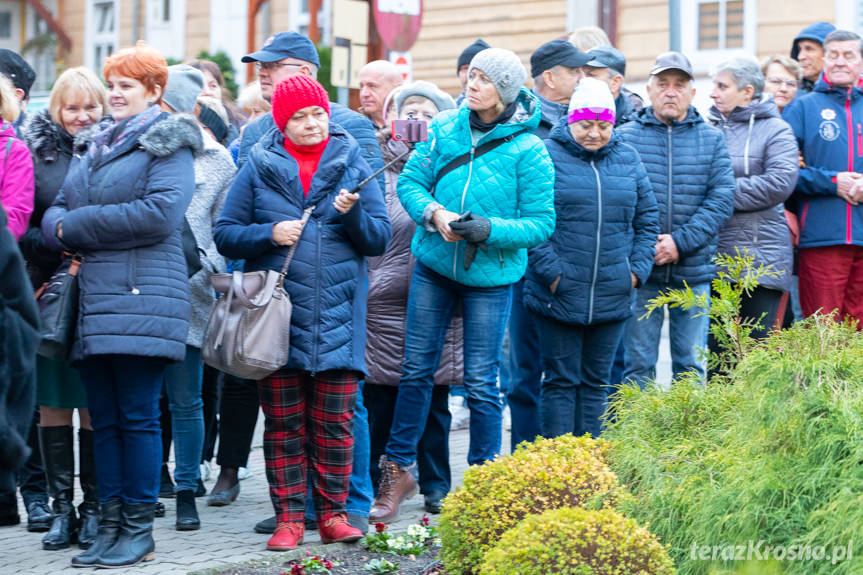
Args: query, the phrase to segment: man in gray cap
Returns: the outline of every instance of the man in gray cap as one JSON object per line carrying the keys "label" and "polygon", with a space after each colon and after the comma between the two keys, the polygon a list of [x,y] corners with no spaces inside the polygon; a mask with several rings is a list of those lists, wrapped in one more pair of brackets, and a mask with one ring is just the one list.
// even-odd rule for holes
{"label": "man in gray cap", "polygon": [[[626,353],[624,378],[633,380],[642,385],[654,378],[664,314],[662,309],[643,320],[648,302],[669,288],[690,288],[697,294],[709,296],[710,282],[715,275],[714,262],[719,231],[732,212],[736,185],[723,133],[706,122],[691,104],[694,93],[692,68],[686,56],[677,52],[666,52],[656,59],[647,88],[651,106],[637,113],[634,120],[616,129],[623,141],[633,146],[641,156],[660,210],[661,233],[655,245],[654,267],[648,281],[637,289],[634,295],[633,314],[625,329],[624,342]],[[703,380],[706,373],[697,349],[706,343],[709,322],[707,318],[679,308],[669,308],[671,354],[674,378],[693,371]]]}
{"label": "man in gray cap", "polygon": [[600,46],[590,50],[587,55],[591,59],[583,68],[584,75],[603,81],[608,85],[615,99],[616,111],[616,118],[615,125],[619,126],[630,121],[636,112],[643,108],[643,102],[639,96],[627,90],[623,87],[626,65],[626,60],[622,53],[612,46]]}
{"label": "man in gray cap", "polygon": [[[241,380],[225,375],[225,385],[233,399],[221,412],[222,421],[219,458],[220,474],[208,501],[208,505],[220,506],[230,504],[239,492],[238,468],[245,465],[243,457],[238,457],[229,465],[223,464],[222,444],[231,443],[234,456],[243,451],[248,455],[249,443],[258,415],[256,382]],[[297,73],[316,78],[320,64],[317,51],[310,39],[295,32],[283,32],[268,38],[262,49],[242,58],[243,63],[256,63],[263,99],[270,101],[275,85]],[[361,387],[354,410],[354,456],[349,495],[346,505],[350,524],[366,533],[368,526],[368,516],[373,496],[373,488],[369,474],[370,452],[367,412],[363,404]],[[330,102],[330,120],[343,128],[359,143],[361,155],[375,172],[384,166],[374,127],[368,118],[337,103]],[[237,162],[242,169],[252,147],[268,132],[276,128],[272,113],[267,113],[244,128]],[[255,525],[256,532],[272,533],[276,525],[275,517],[271,517]],[[242,414],[237,413],[236,407],[241,405],[254,408]],[[385,190],[385,177],[382,172],[378,178],[380,190]],[[226,415],[234,424],[225,424]]]}
{"label": "man in gray cap", "polygon": [[815,22],[802,30],[794,39],[790,56],[799,62],[803,75],[803,79],[798,88],[798,95],[801,96],[812,91],[824,68],[824,41],[828,34],[836,29],[834,25],[826,22]]}

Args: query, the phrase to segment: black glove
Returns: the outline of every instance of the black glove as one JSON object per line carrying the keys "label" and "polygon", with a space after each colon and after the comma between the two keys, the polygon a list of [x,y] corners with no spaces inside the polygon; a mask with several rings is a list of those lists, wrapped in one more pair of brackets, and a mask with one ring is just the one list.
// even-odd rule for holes
{"label": "black glove", "polygon": [[469,210],[456,221],[450,223],[450,229],[455,233],[463,237],[467,243],[465,248],[464,261],[464,269],[468,270],[474,261],[478,246],[483,252],[487,252],[487,247],[484,241],[489,237],[491,229],[491,225],[489,220],[481,216],[474,216]]}
{"label": "black glove", "polygon": [[462,237],[468,242],[478,244],[483,242],[489,237],[491,229],[491,222],[486,218],[481,216],[473,215],[469,210],[456,221],[450,223],[450,228],[452,232]]}

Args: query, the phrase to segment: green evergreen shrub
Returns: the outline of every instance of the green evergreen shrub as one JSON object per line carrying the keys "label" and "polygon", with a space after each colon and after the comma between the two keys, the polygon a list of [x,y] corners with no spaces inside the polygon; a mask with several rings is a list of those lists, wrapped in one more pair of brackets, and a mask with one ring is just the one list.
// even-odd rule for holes
{"label": "green evergreen shrub", "polygon": [[[748,546],[750,541],[764,542],[753,557],[764,573],[772,560],[788,575],[847,575],[863,573],[863,554],[849,549],[863,524],[863,337],[852,325],[836,323],[827,317],[813,317],[758,344],[746,344],[747,350],[726,376],[704,386],[691,377],[676,383],[667,393],[653,386],[641,391],[634,387],[626,387],[613,398],[614,419],[603,436],[612,443],[609,462],[633,496],[617,506],[627,516],[647,524],[668,545],[681,575],[708,575],[742,567],[737,558],[700,559],[694,551],[698,546]],[[766,547],[796,549],[796,561],[765,552]],[[820,546],[826,547],[826,559],[812,560]],[[803,560],[807,549],[817,551]]]}
{"label": "green evergreen shrub", "polygon": [[485,556],[480,575],[653,575],[672,575],[675,571],[667,551],[647,529],[611,509],[595,511],[578,508],[560,508],[527,517],[516,526],[504,533],[497,544]]}
{"label": "green evergreen shrub", "polygon": [[465,575],[476,573],[486,551],[495,545],[502,534],[527,516],[562,507],[580,507],[597,508],[611,505],[622,497],[622,492],[615,475],[609,468],[606,459],[609,446],[605,441],[568,435],[552,439],[538,439],[533,443],[520,444],[513,454],[479,466],[472,466],[465,472],[463,485],[446,498],[438,527],[442,543],[441,556],[449,575]]}

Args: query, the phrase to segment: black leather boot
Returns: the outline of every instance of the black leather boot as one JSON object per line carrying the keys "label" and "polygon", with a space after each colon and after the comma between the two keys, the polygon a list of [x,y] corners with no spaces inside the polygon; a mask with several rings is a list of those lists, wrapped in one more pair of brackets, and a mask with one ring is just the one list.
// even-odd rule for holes
{"label": "black leather boot", "polygon": [[152,501],[144,503],[124,503],[122,509],[122,524],[119,537],[112,547],[100,555],[95,565],[104,568],[113,568],[131,566],[143,561],[149,561],[155,558],[154,550],[155,546],[152,534],[154,515],[154,506]]}
{"label": "black leather boot", "polygon": [[195,492],[188,490],[185,490],[176,492],[176,530],[181,531],[188,531],[200,529],[200,520],[196,509],[195,496]]}
{"label": "black leather boot", "polygon": [[73,503],[74,483],[74,469],[73,430],[71,426],[59,426],[43,427],[38,427],[39,439],[45,470],[49,495],[53,498],[53,522],[48,532],[42,540],[44,550],[56,550],[68,548],[77,538],[78,520]]}
{"label": "black leather boot", "polygon": [[122,522],[122,500],[114,499],[100,504],[100,518],[96,538],[92,545],[83,553],[72,558],[71,563],[73,567],[92,567],[99,561],[101,554],[111,548],[118,539]]}
{"label": "black leather boot", "polygon": [[94,458],[93,431],[81,428],[79,432],[79,480],[83,494],[83,501],[78,507],[80,525],[78,535],[78,544],[81,549],[88,549],[96,539],[100,518],[98,495],[98,486]]}

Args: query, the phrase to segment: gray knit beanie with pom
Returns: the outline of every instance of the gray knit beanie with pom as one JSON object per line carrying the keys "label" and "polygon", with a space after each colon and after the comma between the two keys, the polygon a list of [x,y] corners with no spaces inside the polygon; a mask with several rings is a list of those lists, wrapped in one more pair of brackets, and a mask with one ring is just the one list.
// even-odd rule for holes
{"label": "gray knit beanie with pom", "polygon": [[527,73],[519,57],[512,51],[500,48],[489,48],[480,52],[471,60],[469,72],[475,68],[486,74],[495,86],[502,101],[505,105],[515,101],[518,96],[520,89],[524,84],[527,78]]}

